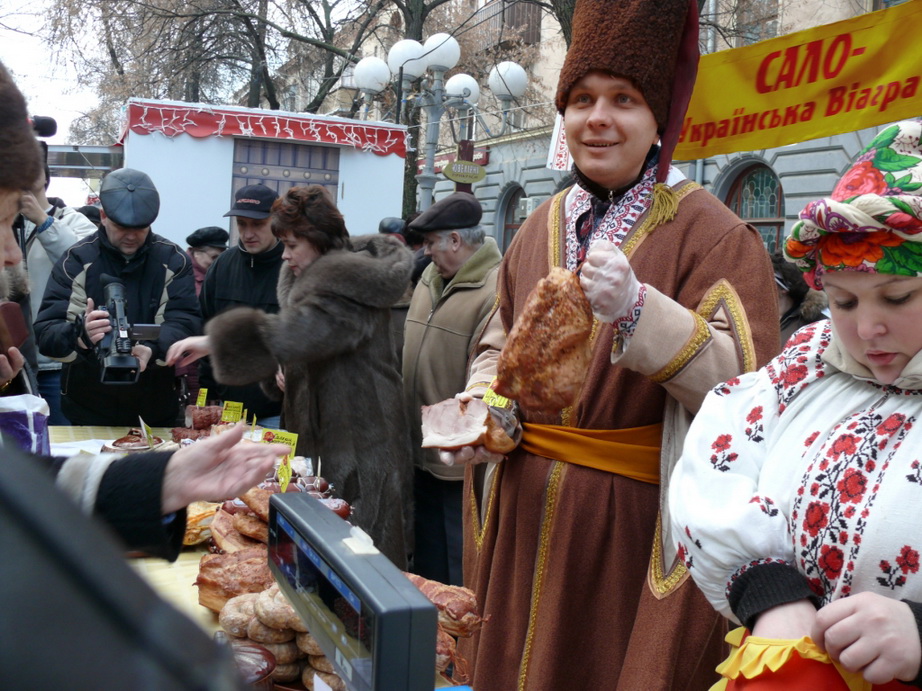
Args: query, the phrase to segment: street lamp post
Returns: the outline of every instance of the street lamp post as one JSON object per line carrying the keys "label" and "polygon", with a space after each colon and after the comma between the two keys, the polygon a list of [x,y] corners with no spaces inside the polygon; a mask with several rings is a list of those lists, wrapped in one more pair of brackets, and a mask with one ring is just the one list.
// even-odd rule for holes
{"label": "street lamp post", "polygon": [[[468,121],[472,113],[489,136],[499,136],[505,132],[509,124],[508,115],[513,101],[523,96],[527,86],[527,77],[523,68],[514,62],[502,62],[491,70],[488,81],[489,87],[502,104],[502,127],[497,133],[492,133],[476,107],[479,100],[480,90],[476,80],[468,74],[457,74],[445,81],[445,73],[453,68],[460,58],[460,46],[450,34],[439,33],[432,36],[423,44],[407,39],[397,42],[388,53],[387,62],[375,57],[367,57],[358,62],[354,71],[355,84],[364,94],[366,119],[369,103],[395,78],[398,82],[398,93],[408,94],[413,84],[428,72],[428,78],[421,83],[413,105],[426,113],[426,124],[423,140],[424,154],[423,171],[416,176],[420,191],[418,208],[423,211],[431,205],[434,187],[439,178],[435,173],[435,155],[438,145],[441,120],[446,111],[457,110],[462,114],[459,139],[463,141],[472,137],[473,133],[468,131]],[[398,122],[399,118],[400,100],[398,95]]]}

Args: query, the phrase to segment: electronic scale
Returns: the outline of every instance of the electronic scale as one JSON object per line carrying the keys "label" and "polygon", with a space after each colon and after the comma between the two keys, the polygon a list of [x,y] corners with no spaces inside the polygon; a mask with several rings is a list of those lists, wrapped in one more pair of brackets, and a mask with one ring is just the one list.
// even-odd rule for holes
{"label": "electronic scale", "polygon": [[367,534],[349,524],[313,497],[303,493],[275,493],[270,500],[269,533],[269,564],[277,581],[350,691],[432,691],[434,687],[437,609],[403,574],[392,562],[375,548]]}

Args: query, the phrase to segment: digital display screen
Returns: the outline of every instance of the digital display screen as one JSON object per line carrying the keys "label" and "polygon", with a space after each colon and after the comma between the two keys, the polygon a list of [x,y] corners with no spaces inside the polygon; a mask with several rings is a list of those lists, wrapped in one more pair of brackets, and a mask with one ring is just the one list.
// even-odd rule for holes
{"label": "digital display screen", "polygon": [[335,646],[335,663],[342,671],[351,687],[358,689],[373,688],[372,652],[375,642],[375,616],[330,564],[303,539],[283,515],[277,514],[278,535],[275,544],[270,546],[270,557],[291,586],[307,605],[315,621],[307,622],[312,635],[332,641]]}

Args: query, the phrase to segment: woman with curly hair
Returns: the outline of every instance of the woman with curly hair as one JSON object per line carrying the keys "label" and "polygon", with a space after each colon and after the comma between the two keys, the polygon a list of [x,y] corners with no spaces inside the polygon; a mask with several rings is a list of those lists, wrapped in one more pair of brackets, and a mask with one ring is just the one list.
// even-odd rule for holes
{"label": "woman with curly hair", "polygon": [[323,186],[295,186],[272,204],[272,230],[285,246],[278,286],[280,313],[271,315],[245,306],[229,310],[208,321],[205,337],[191,338],[172,347],[167,360],[183,364],[209,352],[217,380],[237,386],[261,381],[267,393],[279,395],[284,387],[282,426],[298,435],[297,453],[309,457],[353,509],[352,522],[367,532],[380,550],[401,568],[406,567],[405,516],[410,515],[412,481],[408,430],[401,407],[402,386],[390,326],[390,310],[408,287],[414,258],[404,244],[382,233],[350,238],[342,215]]}
{"label": "woman with curly hair", "polygon": [[719,669],[729,689],[895,689],[922,685],[920,631],[922,627],[922,455],[922,214],[922,120],[909,120],[887,127],[868,145],[828,198],[809,203],[785,243],[786,258],[802,271],[809,286],[826,291],[832,318],[804,326],[791,337],[782,353],[760,370],[730,380],[711,391],[692,425],[669,490],[673,524],[692,577],[718,611],[744,626],[726,639],[738,647]]}

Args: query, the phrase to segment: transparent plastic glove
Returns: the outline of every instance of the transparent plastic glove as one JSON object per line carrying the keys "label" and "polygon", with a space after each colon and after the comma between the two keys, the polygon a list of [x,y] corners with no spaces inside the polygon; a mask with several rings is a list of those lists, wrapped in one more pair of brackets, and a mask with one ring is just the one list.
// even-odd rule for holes
{"label": "transparent plastic glove", "polygon": [[[482,445],[475,446],[467,446],[452,450],[440,449],[438,453],[441,462],[450,466],[468,464],[473,465],[483,463],[502,461],[506,456],[491,452]],[[490,411],[495,420],[502,425],[507,434],[518,443],[521,438],[522,428],[514,411],[491,406]],[[463,401],[471,401],[474,397],[468,392],[461,392],[454,397]]]}
{"label": "transparent plastic glove", "polygon": [[581,268],[580,283],[590,303],[594,316],[603,322],[612,323],[629,314],[638,298],[641,284],[636,278],[624,253],[618,247],[607,241],[601,240],[593,243]]}

